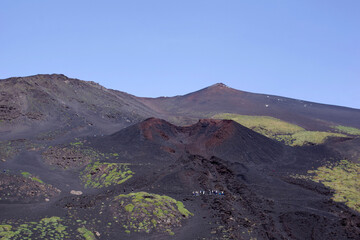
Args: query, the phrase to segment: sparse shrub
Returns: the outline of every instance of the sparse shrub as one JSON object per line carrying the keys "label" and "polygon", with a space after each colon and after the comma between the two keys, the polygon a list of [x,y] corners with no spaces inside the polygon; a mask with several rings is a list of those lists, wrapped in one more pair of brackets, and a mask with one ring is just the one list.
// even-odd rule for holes
{"label": "sparse shrub", "polygon": [[360,129],[352,127],[342,126],[343,125],[339,125],[337,126],[333,126],[333,128],[341,132],[352,135],[360,135]]}
{"label": "sparse shrub", "polygon": [[193,214],[186,209],[183,203],[172,198],[164,195],[163,196],[144,192],[136,192],[138,193],[122,194],[117,196],[112,204],[112,208],[114,216],[121,220],[121,224],[126,230],[124,231],[145,232],[149,233],[151,231],[166,232],[170,235],[174,235],[174,232],[169,227],[181,227],[181,221],[193,215]]}
{"label": "sparse shrub", "polygon": [[108,187],[108,186],[120,184],[126,181],[132,177],[134,173],[129,169],[129,164],[123,163],[114,163],[100,162],[96,162],[92,164],[89,164],[81,174],[80,179],[85,183],[85,187],[97,188]]}

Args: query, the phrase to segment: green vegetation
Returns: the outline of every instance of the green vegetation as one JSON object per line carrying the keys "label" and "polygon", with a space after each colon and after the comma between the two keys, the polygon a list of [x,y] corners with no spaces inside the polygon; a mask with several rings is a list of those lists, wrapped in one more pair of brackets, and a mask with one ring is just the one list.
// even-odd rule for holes
{"label": "green vegetation", "polygon": [[125,206],[125,210],[128,212],[132,212],[134,208],[134,205],[133,204],[129,204]]}
{"label": "green vegetation", "polygon": [[70,239],[75,239],[96,240],[94,234],[83,226],[79,227],[78,224],[84,224],[84,221],[79,220],[74,222],[75,221],[68,219],[68,220],[55,216],[43,218],[38,221],[26,222],[9,222],[0,226],[0,240],[21,240],[28,239],[26,240],[37,239],[51,239],[55,240]]}
{"label": "green vegetation", "polygon": [[44,184],[44,182],[38,178],[32,175],[31,173],[23,171],[22,173],[21,171],[22,176],[26,178],[30,178],[31,180],[36,181],[40,183]]}
{"label": "green vegetation", "polygon": [[337,126],[333,126],[334,129],[346,134],[355,135],[360,135],[360,129],[356,128],[350,127],[339,125]]}
{"label": "green vegetation", "polygon": [[65,226],[60,222],[64,221],[59,217],[52,217],[48,218],[44,218],[37,222],[30,222],[18,225],[16,227],[9,224],[4,225],[0,225],[0,240],[12,239],[16,240],[29,239],[64,239],[68,234],[66,230],[67,226]]}
{"label": "green vegetation", "polygon": [[179,211],[183,216],[187,217],[192,214],[184,207],[184,205],[181,201],[177,201],[176,204]]}
{"label": "green vegetation", "polygon": [[301,131],[306,130],[294,124],[289,123],[276,118],[271,117],[267,116],[254,116],[234,114],[225,113],[223,114],[218,114],[212,117],[216,119],[228,119],[233,120],[244,126],[253,130],[259,133],[268,137],[272,138],[276,135],[281,134],[292,134]]}
{"label": "green vegetation", "polygon": [[97,188],[108,187],[108,186],[120,184],[126,181],[132,177],[134,173],[129,169],[129,164],[123,163],[117,163],[95,162],[94,164],[89,164],[81,174],[80,179],[85,183],[85,187]]}
{"label": "green vegetation", "polygon": [[298,132],[291,135],[279,135],[275,137],[276,140],[281,141],[288,145],[293,146],[302,146],[308,144],[321,144],[325,142],[329,137],[346,137],[346,135],[337,133],[326,132],[314,131],[300,131],[302,132]]}
{"label": "green vegetation", "polygon": [[78,228],[77,231],[87,240],[96,240],[96,239],[93,233],[84,227],[80,227],[82,228]]}
{"label": "green vegetation", "polygon": [[171,235],[175,235],[171,228],[181,226],[181,220],[185,219],[193,215],[193,214],[184,207],[183,203],[168,196],[162,195],[152,194],[144,192],[138,192],[136,193],[132,193],[125,195],[120,195],[115,198],[113,206],[114,216],[120,220],[123,227],[127,233],[133,232],[145,232],[149,233],[151,231],[165,232]]}
{"label": "green vegetation", "polygon": [[22,173],[21,171],[22,176],[23,176],[27,178],[28,178],[32,175],[28,172],[23,171]]}
{"label": "green vegetation", "polygon": [[77,142],[71,142],[70,145],[73,146],[82,146],[83,144],[83,142],[79,141]]}
{"label": "green vegetation", "polygon": [[310,179],[316,182],[321,183],[335,191],[335,193],[332,199],[337,202],[343,202],[349,207],[359,212],[360,212],[360,164],[353,163],[346,160],[343,160],[335,164],[329,164],[324,166],[317,168],[319,169],[307,171],[311,174]]}
{"label": "green vegetation", "polygon": [[312,170],[308,172],[315,175],[312,178],[313,181],[319,182],[330,188],[335,190],[335,194],[332,200],[339,202],[344,202],[348,206],[360,212],[360,164],[352,163],[346,160],[342,160],[337,164],[319,167],[317,170]]}
{"label": "green vegetation", "polygon": [[279,119],[267,116],[253,116],[234,114],[225,113],[223,114],[218,114],[213,116],[213,118],[220,119],[228,119],[233,120],[248,128],[249,128],[265,136],[282,142],[288,145],[293,146],[302,146],[308,144],[320,144],[324,143],[327,138],[332,137],[346,137],[346,135],[338,133],[327,132],[313,131],[306,131],[305,129],[293,124],[283,121]]}

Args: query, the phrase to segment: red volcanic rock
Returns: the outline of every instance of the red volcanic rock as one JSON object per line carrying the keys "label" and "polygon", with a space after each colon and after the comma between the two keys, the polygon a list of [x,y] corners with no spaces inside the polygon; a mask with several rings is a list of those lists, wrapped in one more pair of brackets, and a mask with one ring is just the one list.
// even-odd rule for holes
{"label": "red volcanic rock", "polygon": [[168,141],[170,140],[180,142],[190,142],[192,143],[206,141],[206,145],[211,146],[218,144],[222,141],[228,138],[233,135],[236,129],[235,126],[235,122],[231,120],[226,120],[204,119],[199,120],[197,124],[182,127],[173,125],[166,121],[161,119],[153,118],[149,118],[139,124],[141,132],[145,139],[152,140],[156,139],[161,140]]}
{"label": "red volcanic rock", "polygon": [[163,152],[180,154],[187,152],[204,156],[215,156],[222,157],[226,156],[235,161],[273,161],[283,152],[283,145],[275,141],[265,137],[231,120],[200,119],[196,124],[188,126],[176,126],[164,120],[155,118],[149,118],[142,122],[122,130],[112,135],[107,138],[107,145],[117,146],[121,147],[129,146],[137,151],[151,151],[153,155],[159,154],[158,150]]}
{"label": "red volcanic rock", "polygon": [[177,129],[175,128],[177,127],[169,123],[164,120],[155,118],[149,118],[139,124],[139,127],[142,133],[146,139],[153,140],[155,136],[157,136],[164,140],[168,140],[170,139],[169,135],[173,135],[176,134]]}

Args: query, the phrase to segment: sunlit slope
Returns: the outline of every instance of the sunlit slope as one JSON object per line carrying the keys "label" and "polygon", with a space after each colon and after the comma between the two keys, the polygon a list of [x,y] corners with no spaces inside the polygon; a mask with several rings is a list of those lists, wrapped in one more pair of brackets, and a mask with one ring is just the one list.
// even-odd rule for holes
{"label": "sunlit slope", "polygon": [[283,142],[288,145],[293,146],[300,146],[308,144],[320,144],[324,143],[327,138],[332,137],[347,137],[346,135],[339,133],[329,132],[313,131],[309,131],[297,125],[289,123],[273,117],[265,116],[254,116],[234,114],[226,113],[213,115],[213,118],[218,119],[230,119],[235,121],[246,127],[247,127],[267,137]]}
{"label": "sunlit slope", "polygon": [[338,131],[346,134],[355,135],[360,136],[360,129],[354,128],[355,127],[350,127],[339,125],[338,126],[334,126],[333,128]]}

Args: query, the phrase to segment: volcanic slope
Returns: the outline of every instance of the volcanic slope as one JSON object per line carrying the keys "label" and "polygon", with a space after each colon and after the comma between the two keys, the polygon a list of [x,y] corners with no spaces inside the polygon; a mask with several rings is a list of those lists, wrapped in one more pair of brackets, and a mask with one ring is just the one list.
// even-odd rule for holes
{"label": "volcanic slope", "polygon": [[202,118],[209,118],[229,113],[246,115],[267,116],[273,117],[312,131],[322,131],[341,132],[342,126],[360,128],[360,110],[348,108],[315,103],[276,96],[250,93],[230,88],[223,84],[216,84],[206,88],[183,96],[152,98],[141,98],[122,92],[105,88],[97,83],[70,78],[60,74],[43,74],[27,77],[17,77],[0,80],[0,140],[23,138],[32,138],[48,140],[59,138],[63,136],[82,136],[94,134],[109,134],[123,128],[139,122],[149,117],[158,117],[179,125],[193,124]]}
{"label": "volcanic slope", "polygon": [[[21,181],[20,177],[31,177],[23,182],[31,182],[25,192],[18,191],[8,200],[0,200],[1,233],[19,240],[28,237],[36,239],[66,236],[71,239],[82,239],[89,235],[94,239],[309,239],[359,239],[360,215],[344,204],[331,200],[333,192],[321,184],[292,176],[306,174],[308,170],[322,166],[327,161],[338,162],[344,156],[326,145],[299,147],[294,148],[265,137],[231,120],[204,119],[193,125],[182,127],[176,126],[160,119],[151,118],[121,130],[111,135],[79,138],[75,142],[47,147],[42,150],[22,152],[20,156],[1,164],[7,168],[7,173],[1,173],[1,183],[6,191],[13,191],[4,186],[10,181],[12,189],[19,189],[14,184]],[[36,194],[30,205],[16,199],[17,194],[22,199],[33,190]],[[63,159],[69,163],[56,166],[65,154],[76,154]],[[205,191],[197,196],[193,196],[193,191]],[[4,199],[11,192],[2,191]],[[224,195],[214,194],[212,190],[225,193]],[[45,160],[50,150],[51,161]],[[71,163],[79,160],[81,164]]]}
{"label": "volcanic slope", "polygon": [[[175,126],[163,120],[151,118],[106,137],[87,140],[93,148],[119,153],[123,161],[132,164],[135,174],[128,182],[124,183],[123,188],[168,195],[176,199],[182,199],[185,205],[194,215],[182,228],[175,231],[177,239],[298,239],[357,239],[360,235],[360,215],[343,204],[331,201],[332,191],[318,183],[295,177],[302,174],[306,175],[309,170],[319,167],[329,161],[336,162],[344,158],[340,153],[325,145],[292,148],[267,138],[230,120],[222,120],[204,119],[193,125],[184,127]],[[212,195],[208,190],[224,191],[225,195]],[[191,196],[195,190],[202,190],[206,193],[199,196]],[[344,142],[353,140],[341,140]]]}
{"label": "volcanic slope", "polygon": [[253,131],[231,120],[200,119],[196,124],[188,126],[176,126],[164,120],[155,118],[149,118],[142,122],[131,126],[109,136],[97,139],[98,148],[116,152],[127,152],[134,148],[133,152],[143,153],[147,156],[158,156],[165,153],[173,158],[176,158],[186,153],[200,155],[207,157],[216,156],[222,158],[226,158],[234,162],[250,162],[254,163],[271,162],[276,161],[283,153],[286,147],[279,143]]}
{"label": "volcanic slope", "polygon": [[1,139],[28,137],[36,135],[40,138],[48,139],[55,138],[70,132],[72,136],[77,135],[95,133],[108,133],[114,128],[119,129],[123,128],[151,116],[158,116],[153,111],[137,100],[137,98],[129,94],[123,92],[107,89],[94,82],[90,82],[69,78],[60,74],[55,74],[49,75],[45,74],[26,77],[17,77],[6,79],[0,81],[0,125]]}
{"label": "volcanic slope", "polygon": [[158,112],[172,117],[167,119],[180,124],[193,122],[200,118],[210,118],[216,114],[227,113],[232,113],[245,115],[268,116],[274,117],[290,123],[296,124],[308,130],[315,130],[319,131],[330,130],[332,126],[341,125],[360,128],[360,110],[349,108],[329,105],[271,95],[262,94],[258,94],[242,91],[231,88],[221,83],[218,83],[198,91],[181,96],[153,98],[138,98],[146,105]]}
{"label": "volcanic slope", "polygon": [[[358,146],[359,110],[319,104],[272,96],[248,93],[229,88],[221,83],[184,96],[150,99],[136,97],[122,92],[106,89],[95,83],[68,78],[62,75],[37,75],[23,78],[12,78],[0,81],[0,139],[5,141],[0,142],[0,221],[0,236],[15,239],[219,239],[360,239],[360,221],[356,199],[360,199],[358,180],[360,172]],[[305,130],[343,132],[346,137],[328,139],[320,144],[294,147],[284,145],[280,142],[270,139],[231,120],[199,119],[224,113],[269,116],[297,125]],[[224,191],[224,195],[208,194],[208,190]],[[207,193],[194,197],[192,192],[201,190]],[[176,126],[167,121],[180,123],[184,126]],[[160,117],[166,120],[147,117]]]}

